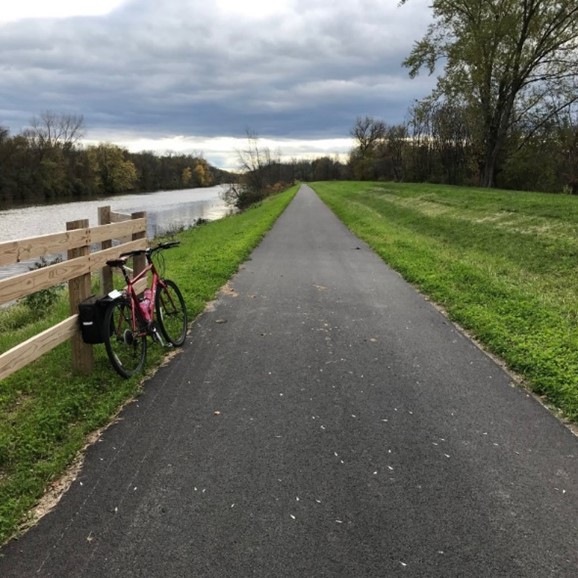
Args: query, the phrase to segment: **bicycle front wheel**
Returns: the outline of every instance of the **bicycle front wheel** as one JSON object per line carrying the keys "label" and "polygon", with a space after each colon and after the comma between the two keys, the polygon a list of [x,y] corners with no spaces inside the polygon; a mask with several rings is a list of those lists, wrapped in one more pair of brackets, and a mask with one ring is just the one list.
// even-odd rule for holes
{"label": "bicycle front wheel", "polygon": [[187,317],[186,306],[182,295],[176,284],[170,280],[161,280],[158,286],[155,300],[156,314],[159,328],[163,336],[174,346],[181,346],[184,342],[186,337],[187,327]]}
{"label": "bicycle front wheel", "polygon": [[111,303],[105,314],[103,328],[103,337],[109,359],[114,369],[124,378],[129,378],[143,369],[146,360],[147,346],[146,334],[133,330],[132,323],[132,301],[122,299]]}

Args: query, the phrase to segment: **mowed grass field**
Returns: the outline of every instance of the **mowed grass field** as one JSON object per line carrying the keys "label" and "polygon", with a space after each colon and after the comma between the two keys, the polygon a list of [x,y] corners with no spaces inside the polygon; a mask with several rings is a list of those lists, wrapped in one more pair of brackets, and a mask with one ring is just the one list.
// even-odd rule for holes
{"label": "mowed grass field", "polygon": [[368,243],[394,269],[447,311],[448,316],[467,330],[491,352],[504,360],[510,369],[522,376],[528,387],[574,422],[578,422],[578,198],[570,196],[419,184],[324,182],[311,185],[323,200],[348,226],[353,232]]}

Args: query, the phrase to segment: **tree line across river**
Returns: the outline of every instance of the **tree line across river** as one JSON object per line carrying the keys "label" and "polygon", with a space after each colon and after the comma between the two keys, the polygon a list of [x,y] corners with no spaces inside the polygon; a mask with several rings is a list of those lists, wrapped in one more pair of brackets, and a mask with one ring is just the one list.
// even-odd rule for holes
{"label": "tree line across river", "polygon": [[[75,200],[129,193],[204,187],[233,182],[226,199],[239,210],[298,181],[369,180],[445,183],[459,185],[481,185],[480,146],[468,122],[468,111],[455,105],[424,100],[413,107],[406,122],[394,126],[372,117],[358,117],[351,130],[353,146],[346,160],[327,156],[312,160],[284,160],[280,150],[275,154],[260,145],[257,135],[248,133],[246,149],[238,151],[239,173],[235,174],[218,169],[199,156],[176,154],[159,155],[149,151],[134,153],[112,143],[83,146],[77,142],[83,133],[83,118],[47,112],[32,121],[32,127],[14,136],[0,126],[0,209],[34,203]],[[513,133],[502,152],[495,183],[499,188],[578,194],[578,125],[569,113],[529,134]]]}
{"label": "tree line across river", "polygon": [[13,137],[7,129],[0,127],[0,207],[5,208],[26,204],[85,199],[100,196],[110,196],[123,193],[202,187],[227,182],[230,178],[229,174],[212,166],[201,157],[171,154],[160,156],[150,152],[132,153],[122,147],[109,143],[86,146],[79,145],[79,141],[84,134],[83,116],[46,112],[31,121],[31,126]]}

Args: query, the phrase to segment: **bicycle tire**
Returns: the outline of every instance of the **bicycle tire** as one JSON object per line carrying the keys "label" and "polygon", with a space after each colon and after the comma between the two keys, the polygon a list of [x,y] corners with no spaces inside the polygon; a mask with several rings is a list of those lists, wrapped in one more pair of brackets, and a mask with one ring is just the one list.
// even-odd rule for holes
{"label": "bicycle tire", "polygon": [[174,346],[182,346],[185,340],[187,331],[187,314],[185,302],[181,292],[176,284],[172,280],[163,279],[158,286],[155,299],[155,310],[158,326],[163,336]]}
{"label": "bicycle tire", "polygon": [[134,332],[132,326],[132,301],[124,299],[120,299],[110,304],[105,313],[103,325],[103,336],[106,349],[109,360],[115,371],[125,378],[129,378],[142,371],[146,360],[147,348],[146,334]]}

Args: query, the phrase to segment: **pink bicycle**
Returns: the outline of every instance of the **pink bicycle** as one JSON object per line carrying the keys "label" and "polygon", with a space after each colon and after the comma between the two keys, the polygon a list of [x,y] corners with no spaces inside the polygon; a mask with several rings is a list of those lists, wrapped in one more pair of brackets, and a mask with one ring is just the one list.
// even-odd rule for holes
{"label": "pink bicycle", "polygon": [[[161,251],[179,245],[178,241],[162,243],[155,247],[141,250],[136,250],[121,254],[118,259],[107,261],[107,266],[120,268],[126,283],[126,288],[122,291],[113,291],[109,296],[112,300],[105,313],[103,323],[103,338],[109,359],[113,367],[121,376],[128,378],[141,371],[145,365],[147,350],[147,335],[165,347],[180,346],[185,342],[187,328],[187,314],[185,302],[179,289],[173,281],[160,277],[152,257]],[[128,258],[145,254],[147,266],[132,278],[126,264]],[[135,285],[150,273],[152,282],[139,299]]]}

